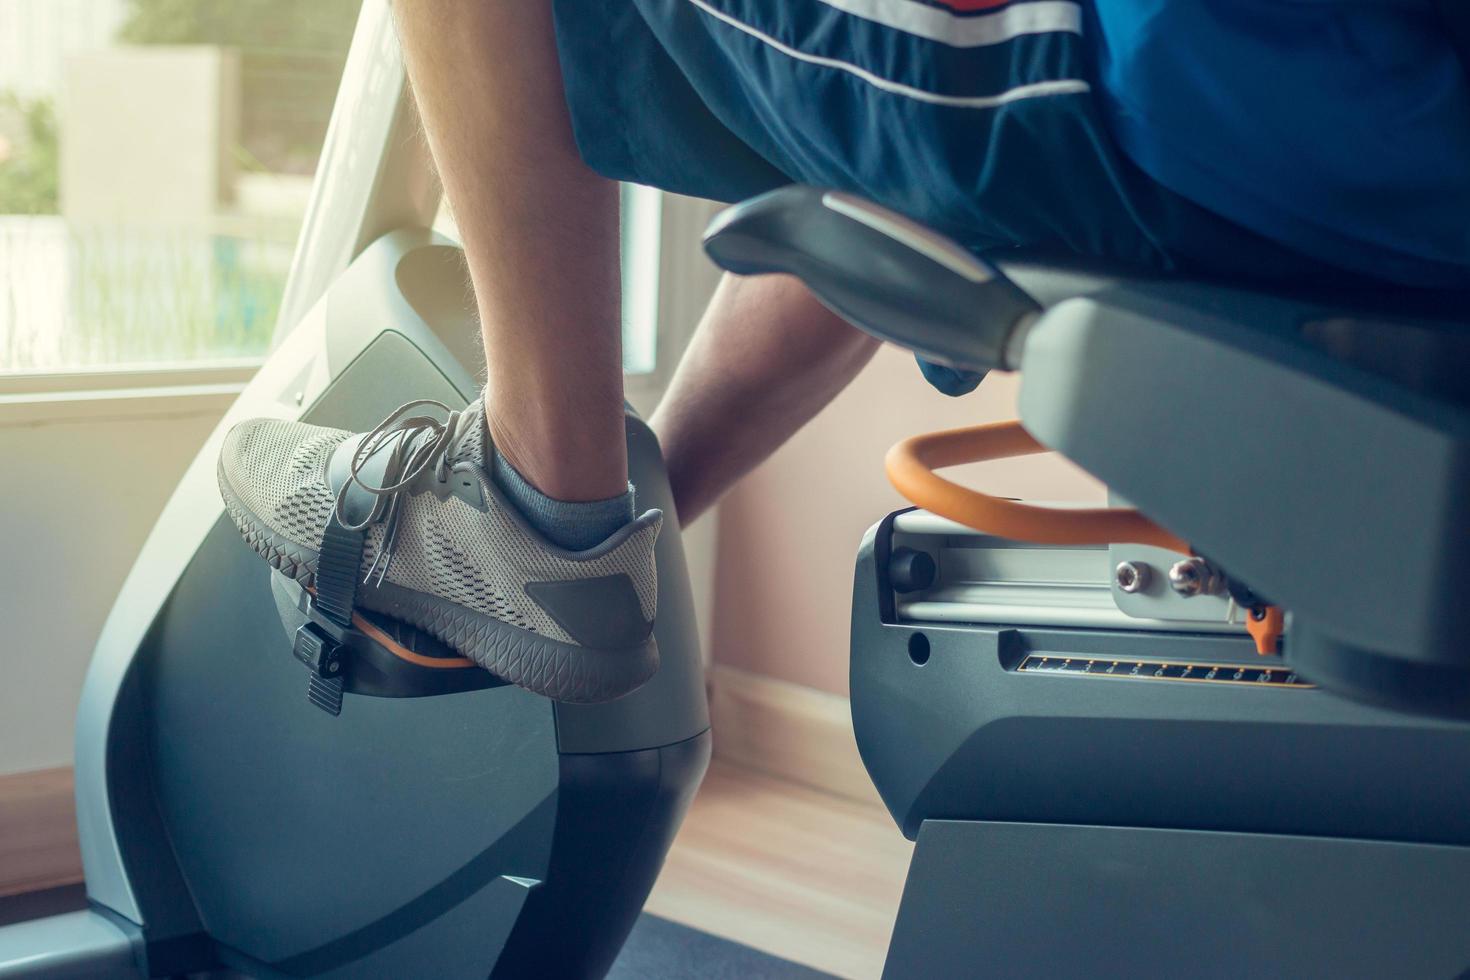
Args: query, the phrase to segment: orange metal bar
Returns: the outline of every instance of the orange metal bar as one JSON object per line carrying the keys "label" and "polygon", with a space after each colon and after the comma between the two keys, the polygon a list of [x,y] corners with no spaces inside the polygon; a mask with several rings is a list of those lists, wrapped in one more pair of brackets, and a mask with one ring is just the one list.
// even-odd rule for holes
{"label": "orange metal bar", "polygon": [[884,460],[890,481],[905,498],[928,511],[989,534],[1017,540],[1049,544],[1085,544],[1138,543],[1166,548],[1190,555],[1190,545],[1134,510],[1117,508],[1062,509],[1037,506],[1001,498],[961,486],[937,475],[934,470],[944,467],[1049,452],[1026,431],[1017,420],[943,431],[912,437],[895,445]]}
{"label": "orange metal bar", "polygon": [[1255,641],[1257,652],[1263,656],[1278,653],[1280,640],[1285,630],[1284,612],[1276,606],[1265,606],[1259,610],[1259,619],[1256,610],[1251,610],[1247,617],[1246,624],[1249,633]]}

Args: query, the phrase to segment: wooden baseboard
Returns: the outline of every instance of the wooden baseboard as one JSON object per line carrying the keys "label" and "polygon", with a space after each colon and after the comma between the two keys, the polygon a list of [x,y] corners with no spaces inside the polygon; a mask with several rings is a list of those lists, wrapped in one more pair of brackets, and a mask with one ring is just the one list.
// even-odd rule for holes
{"label": "wooden baseboard", "polygon": [[851,722],[849,701],[841,696],[730,667],[715,665],[711,670],[711,708],[715,754],[725,760],[859,802],[882,805],[859,756]]}
{"label": "wooden baseboard", "polygon": [[76,883],[82,880],[82,867],[77,837],[72,768],[64,767],[0,776],[0,897]]}

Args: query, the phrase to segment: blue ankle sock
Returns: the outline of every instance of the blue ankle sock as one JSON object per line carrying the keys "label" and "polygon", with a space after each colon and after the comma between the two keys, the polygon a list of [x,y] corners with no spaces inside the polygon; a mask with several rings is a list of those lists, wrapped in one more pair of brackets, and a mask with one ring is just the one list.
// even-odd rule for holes
{"label": "blue ankle sock", "polygon": [[528,523],[549,540],[561,548],[572,551],[582,551],[599,544],[634,518],[634,499],[632,486],[622,495],[601,500],[571,502],[554,499],[544,494],[526,480],[496,449],[488,467],[491,477],[502,492],[511,500]]}

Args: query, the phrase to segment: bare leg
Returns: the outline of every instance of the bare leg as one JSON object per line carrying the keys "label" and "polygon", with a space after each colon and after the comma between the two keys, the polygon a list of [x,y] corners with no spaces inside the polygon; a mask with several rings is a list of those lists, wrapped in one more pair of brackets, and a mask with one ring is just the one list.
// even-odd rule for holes
{"label": "bare leg", "polygon": [[829,403],[866,365],[880,345],[820,305],[798,280],[780,275],[743,279],[727,275],[722,281],[652,421],[666,459],[681,523],[689,525],[740,478],[762,461]]}
{"label": "bare leg", "polygon": [[627,485],[620,340],[618,188],[583,164],[573,139],[556,49],[549,0],[511,0],[453,3],[395,0],[396,17],[408,71],[432,152],[463,239],[479,310],[489,369],[486,417],[496,447],[527,480],[546,495],[564,501],[599,500],[623,494]]}

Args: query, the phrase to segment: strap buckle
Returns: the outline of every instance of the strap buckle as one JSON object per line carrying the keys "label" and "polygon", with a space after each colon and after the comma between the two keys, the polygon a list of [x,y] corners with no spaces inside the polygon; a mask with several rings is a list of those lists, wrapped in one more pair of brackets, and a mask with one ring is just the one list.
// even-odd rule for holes
{"label": "strap buckle", "polygon": [[332,637],[317,623],[310,620],[297,629],[293,644],[293,655],[309,668],[308,700],[334,717],[340,714],[343,700],[344,672],[348,649],[344,643]]}

